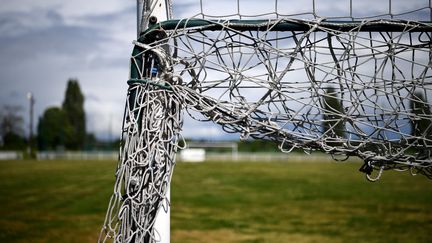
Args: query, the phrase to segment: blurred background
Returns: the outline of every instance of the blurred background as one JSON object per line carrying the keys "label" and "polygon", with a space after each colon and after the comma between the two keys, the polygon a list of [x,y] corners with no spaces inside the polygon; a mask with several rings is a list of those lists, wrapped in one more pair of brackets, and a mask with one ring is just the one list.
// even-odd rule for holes
{"label": "blurred background", "polygon": [[[126,81],[129,74],[129,61],[133,41],[136,37],[136,1],[109,0],[105,1],[74,1],[70,2],[54,0],[36,1],[21,0],[17,1],[6,0],[1,3],[0,14],[0,103],[1,130],[0,147],[12,149],[22,149],[24,143],[28,143],[32,127],[34,138],[33,145],[44,151],[48,149],[38,143],[37,135],[41,132],[39,128],[40,122],[46,120],[47,116],[55,116],[64,106],[67,99],[79,110],[84,121],[79,147],[69,146],[67,141],[61,141],[65,144],[50,145],[49,149],[69,149],[90,149],[99,148],[119,139],[122,118],[127,87]],[[184,136],[194,138],[223,139],[227,136],[215,127],[186,118]],[[6,133],[13,133],[16,144],[12,144]],[[33,108],[33,120],[32,125],[29,116]],[[14,120],[13,124],[7,124],[7,120]],[[73,92],[66,97],[67,89]],[[69,86],[69,81],[73,81],[73,88]],[[76,99],[77,95],[83,98]],[[58,107],[60,110],[51,110]]]}
{"label": "blurred background", "polygon": [[[106,150],[116,148],[120,134],[129,70],[129,61],[133,41],[136,37],[136,1],[108,0],[97,0],[89,2],[81,0],[73,1],[47,0],[41,1],[19,0],[4,0],[0,11],[0,150],[22,150],[31,144],[35,151],[60,150]],[[217,15],[233,18],[263,14],[260,18],[273,18],[295,14],[305,13],[297,17],[311,18],[312,6],[314,13],[320,16],[378,16],[374,18],[400,18],[412,20],[431,20],[431,2],[426,0],[416,0],[409,3],[400,0],[382,1],[311,0],[302,2],[290,1],[276,1],[271,4],[259,0],[239,1],[224,0],[218,1],[201,1],[202,7],[194,0],[173,1],[173,18],[181,18],[193,16],[200,12],[208,17],[217,8]],[[185,115],[182,136],[192,140],[204,140],[215,141],[238,140],[238,134],[228,134],[210,123],[198,122]],[[72,127],[61,133],[51,127],[51,137],[47,138],[42,131],[46,127],[50,127],[50,118],[65,116]],[[57,139],[56,143],[41,144],[47,139],[51,141]],[[76,141],[70,141],[71,137],[78,137]],[[52,138],[56,133],[59,138]]]}
{"label": "blurred background", "polygon": [[[69,1],[53,0],[34,1],[26,0],[3,0],[0,11],[0,242],[95,242],[103,222],[114,182],[123,112],[126,93],[132,40],[136,39],[136,2],[120,0]],[[331,158],[318,152],[306,157],[300,150],[289,154],[280,154],[276,144],[263,141],[238,141],[239,135],[226,133],[210,123],[197,122],[186,116],[183,133],[190,148],[179,153],[172,186],[172,242],[429,242],[432,228],[432,188],[427,178],[388,171],[378,183],[368,183],[358,169],[362,163],[355,159],[337,163]],[[188,16],[197,8],[192,1],[176,1],[174,5],[174,17]],[[342,4],[349,1],[321,1],[322,12],[346,11]],[[355,10],[374,11],[373,1],[363,1]],[[431,3],[427,1],[399,2],[398,6],[416,7]],[[304,4],[281,1],[294,10],[304,8]],[[254,1],[262,7],[249,10],[264,9],[263,1]],[[220,7],[225,12],[234,8]]]}

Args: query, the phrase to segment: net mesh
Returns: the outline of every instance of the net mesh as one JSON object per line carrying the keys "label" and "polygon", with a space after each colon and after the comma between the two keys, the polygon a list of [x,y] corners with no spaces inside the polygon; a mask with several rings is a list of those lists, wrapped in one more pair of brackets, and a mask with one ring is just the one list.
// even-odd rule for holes
{"label": "net mesh", "polygon": [[[432,50],[431,29],[432,10],[430,1],[415,1],[411,4],[401,1],[377,2],[378,7],[369,14],[355,12],[369,1],[339,1],[320,6],[315,0],[305,7],[298,2],[276,0],[272,3],[237,1],[203,1],[199,4],[173,3],[174,16],[187,17],[181,20],[173,20],[151,25],[135,44],[131,60],[131,73],[123,129],[123,140],[115,188],[99,241],[113,240],[119,242],[153,242],[161,239],[153,228],[157,210],[161,210],[169,205],[166,192],[172,174],[181,128],[181,110],[185,111],[198,120],[214,122],[230,133],[240,133],[243,139],[251,138],[275,141],[284,153],[298,148],[308,153],[315,150],[324,151],[341,160],[355,155],[366,161],[361,168],[371,181],[377,179],[385,169],[409,171],[413,174],[420,173],[432,179],[432,114],[429,102],[432,85]],[[214,15],[217,6],[220,11],[234,11]],[[378,170],[377,177],[371,176],[374,170]]]}
{"label": "net mesh", "polygon": [[99,242],[111,241],[120,242],[153,242],[161,238],[153,228],[158,209],[165,209],[169,208],[169,202],[165,197],[171,178],[181,126],[181,104],[174,93],[162,90],[150,84],[131,84],[128,91],[123,128],[122,144],[120,154],[120,162],[116,174],[117,179],[104,225],[99,238]]}
{"label": "net mesh", "polygon": [[[161,71],[161,75],[178,76],[182,83],[167,82],[172,90],[185,98],[186,109],[199,112],[207,119],[221,125],[225,131],[240,133],[243,138],[255,138],[272,140],[278,142],[282,151],[288,152],[298,147],[306,151],[322,150],[331,154],[356,155],[368,162],[370,166],[384,169],[393,168],[401,169],[412,168],[419,172],[430,176],[431,113],[428,101],[431,89],[431,32],[409,32],[423,23],[385,22],[407,30],[400,32],[364,32],[359,30],[383,21],[364,21],[348,31],[334,30],[342,27],[334,27],[315,21],[288,20],[306,27],[308,31],[265,31],[252,29],[261,26],[271,30],[288,21],[280,20],[250,23],[228,21],[218,22],[208,21],[204,26],[187,28],[179,27],[169,31],[159,30],[170,34],[167,38],[172,54],[170,71]],[[157,48],[158,44],[147,46],[137,44],[143,52],[134,58],[139,58],[144,53]],[[211,31],[219,27],[222,31]]]}

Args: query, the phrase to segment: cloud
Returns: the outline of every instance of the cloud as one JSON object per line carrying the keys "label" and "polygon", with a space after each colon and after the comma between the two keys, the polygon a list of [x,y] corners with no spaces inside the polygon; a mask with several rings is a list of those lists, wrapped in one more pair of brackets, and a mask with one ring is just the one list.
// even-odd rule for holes
{"label": "cloud", "polygon": [[27,92],[32,91],[36,99],[35,110],[35,118],[40,117],[45,109],[51,106],[61,106],[68,78],[75,78],[79,80],[82,91],[86,97],[85,108],[88,118],[87,124],[91,132],[95,132],[101,136],[107,133],[109,119],[107,115],[113,112],[112,127],[113,131],[119,131],[127,85],[124,83],[128,76],[128,62],[132,47],[131,42],[135,37],[135,9],[131,8],[131,4],[124,1],[99,1],[99,7],[94,2],[86,4],[75,1],[64,3],[64,1],[21,1],[7,2],[0,10],[0,87],[0,105],[11,104],[17,104],[28,109]]}
{"label": "cloud", "polygon": [[[36,99],[35,116],[39,117],[48,106],[60,106],[63,98],[67,80],[71,78],[77,78],[86,97],[85,106],[88,120],[89,132],[95,132],[99,136],[105,136],[108,132],[111,123],[112,134],[119,133],[127,87],[126,82],[129,71],[129,59],[132,46],[131,41],[136,38],[136,18],[135,1],[113,0],[77,0],[73,1],[55,0],[36,1],[32,0],[7,0],[2,2],[0,14],[0,105],[17,104],[28,109],[27,91],[32,91]],[[276,7],[279,12],[286,14],[310,11],[312,5],[299,1],[278,1],[278,6],[261,0],[240,0],[241,14],[273,13]],[[186,117],[184,131],[185,136],[194,137],[222,139],[229,137],[238,137],[238,135],[227,135],[217,126],[213,126],[209,123],[195,122]],[[221,15],[239,13],[235,1],[225,1],[203,0],[205,13]],[[174,1],[174,14],[175,18],[190,17],[200,13],[199,1],[193,0]],[[347,13],[347,1],[335,0],[326,2],[318,1],[318,11],[324,14]],[[353,10],[360,15],[371,13],[380,7],[386,9],[385,4],[378,1],[352,1],[356,4]],[[403,1],[397,2],[393,7],[396,12],[427,6],[428,1],[416,0],[407,4]],[[427,18],[427,11],[422,11],[422,17]],[[377,8],[367,8],[372,4]],[[217,11],[210,10],[215,7]]]}
{"label": "cloud", "polygon": [[2,8],[0,9],[0,13],[11,12],[15,11],[24,12],[37,12],[45,10],[56,10],[64,16],[68,18],[80,17],[90,15],[98,15],[110,13],[114,13],[122,10],[128,8],[135,6],[135,1],[111,0],[95,0],[91,1],[83,0],[66,1],[62,0],[46,0],[42,1],[26,0],[7,0],[2,2]]}
{"label": "cloud", "polygon": [[21,35],[29,32],[33,32],[47,28],[60,25],[63,23],[63,19],[57,12],[52,10],[41,12],[11,12],[3,13],[0,17],[0,30],[3,37],[10,36],[12,37]]}

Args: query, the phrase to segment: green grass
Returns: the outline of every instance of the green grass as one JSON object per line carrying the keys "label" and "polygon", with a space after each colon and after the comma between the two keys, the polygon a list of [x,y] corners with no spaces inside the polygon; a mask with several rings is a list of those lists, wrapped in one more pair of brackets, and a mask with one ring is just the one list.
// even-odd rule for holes
{"label": "green grass", "polygon": [[[358,171],[359,163],[224,163],[210,162],[197,164],[179,163],[175,169],[172,188],[171,242],[429,242],[432,229],[432,182],[422,176],[411,177],[406,173],[386,172],[378,183],[368,183]],[[115,161],[0,161],[0,242],[96,242],[114,182]]]}
{"label": "green grass", "polygon": [[74,161],[9,161],[0,163],[0,200],[1,204],[0,211],[0,242],[93,242],[97,240],[98,229],[102,223],[114,180],[114,174],[116,162]]}

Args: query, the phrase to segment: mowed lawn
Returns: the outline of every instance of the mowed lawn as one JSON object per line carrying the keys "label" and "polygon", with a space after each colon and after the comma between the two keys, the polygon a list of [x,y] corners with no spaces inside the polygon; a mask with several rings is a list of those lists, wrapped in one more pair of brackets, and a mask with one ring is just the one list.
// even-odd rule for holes
{"label": "mowed lawn", "polygon": [[[431,242],[432,222],[432,181],[423,176],[411,176],[406,173],[386,172],[378,183],[369,183],[358,170],[360,163],[335,163],[321,162],[287,163],[207,162],[198,164],[180,163],[175,168],[171,191],[172,195],[171,236],[172,242]],[[116,161],[0,161],[0,242],[96,242],[112,190]]]}

